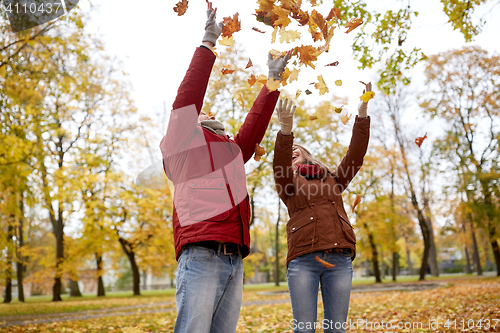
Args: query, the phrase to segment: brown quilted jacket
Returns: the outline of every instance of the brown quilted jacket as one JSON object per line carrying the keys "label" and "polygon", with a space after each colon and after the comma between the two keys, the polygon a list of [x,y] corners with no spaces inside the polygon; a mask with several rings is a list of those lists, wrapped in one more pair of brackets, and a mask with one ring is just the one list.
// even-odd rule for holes
{"label": "brown quilted jacket", "polygon": [[287,207],[290,218],[287,224],[287,241],[288,245],[287,266],[291,260],[302,255],[316,251],[345,248],[350,248],[353,261],[356,255],[356,239],[354,231],[346,213],[341,195],[362,166],[368,145],[370,133],[370,118],[356,118],[348,151],[336,171],[336,175],[330,175],[323,181],[319,179],[307,179],[300,175],[294,175],[292,164],[292,155],[293,135],[284,135],[278,132],[276,141],[273,165],[275,182],[278,194]]}

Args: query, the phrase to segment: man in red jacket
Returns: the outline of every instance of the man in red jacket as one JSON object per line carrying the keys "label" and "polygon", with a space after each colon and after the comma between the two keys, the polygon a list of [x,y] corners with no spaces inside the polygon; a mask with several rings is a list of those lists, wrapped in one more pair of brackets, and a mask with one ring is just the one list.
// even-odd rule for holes
{"label": "man in red jacket", "polygon": [[[265,133],[279,96],[279,91],[270,92],[264,85],[234,140],[225,133],[223,124],[201,112],[204,96],[216,56],[211,51],[222,31],[222,23],[216,24],[215,11],[209,2],[203,45],[197,48],[185,77],[179,88],[170,118],[167,133],[160,144],[163,156],[164,171],[175,186],[173,222],[176,257],[178,262],[176,275],[177,285],[176,299],[177,315],[174,333],[235,332],[241,305],[243,282],[243,268],[242,259],[248,255],[250,246],[249,223],[250,212],[244,165],[254,154],[256,144],[260,143]],[[280,80],[290,54],[276,59],[268,55],[269,77]]]}

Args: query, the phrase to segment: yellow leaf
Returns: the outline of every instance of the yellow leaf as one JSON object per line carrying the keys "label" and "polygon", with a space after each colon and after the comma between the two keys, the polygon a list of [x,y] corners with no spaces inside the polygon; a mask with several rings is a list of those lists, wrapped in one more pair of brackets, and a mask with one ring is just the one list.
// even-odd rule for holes
{"label": "yellow leaf", "polygon": [[266,85],[270,93],[271,92],[275,91],[279,88],[280,84],[281,81],[277,80],[273,80],[275,79],[273,78],[272,77],[267,80],[267,84]]}
{"label": "yellow leaf", "polygon": [[280,36],[280,43],[284,43],[284,42],[288,43],[293,42],[297,39],[300,39],[301,35],[301,33],[297,31],[293,30],[287,31],[283,29],[284,30],[281,30],[279,34]]}
{"label": "yellow leaf", "polygon": [[335,83],[337,86],[342,86],[342,80],[336,80]]}
{"label": "yellow leaf", "polygon": [[261,75],[257,78],[257,82],[261,83],[262,85],[266,85],[267,83],[267,77],[265,75]]}
{"label": "yellow leaf", "polygon": [[373,91],[369,91],[360,96],[360,99],[364,102],[366,103],[375,96],[375,93]]}
{"label": "yellow leaf", "polygon": [[343,106],[339,107],[334,107],[334,111],[339,114],[343,111]]}
{"label": "yellow leaf", "polygon": [[347,114],[345,114],[345,115],[341,117],[341,120],[344,125],[348,125],[347,124],[351,117],[351,115]]}
{"label": "yellow leaf", "polygon": [[273,12],[279,17],[274,23],[274,25],[275,27],[281,25],[283,28],[287,26],[291,21],[289,18],[290,11],[282,8],[278,6],[274,6]]}
{"label": "yellow leaf", "polygon": [[300,95],[302,92],[301,90],[297,90],[295,97],[296,100]]}
{"label": "yellow leaf", "polygon": [[289,81],[290,83],[294,81],[297,81],[299,72],[301,71],[297,69],[293,69],[290,74],[290,78]]}
{"label": "yellow leaf", "polygon": [[221,37],[218,42],[221,45],[228,46],[232,46],[234,44],[234,40],[233,36],[229,36],[231,37]]}
{"label": "yellow leaf", "polygon": [[318,78],[319,82],[315,84],[315,88],[319,90],[320,91],[320,95],[324,95],[324,94],[329,92],[329,90],[323,79],[322,75],[321,74]]}
{"label": "yellow leaf", "polygon": [[239,88],[237,88],[233,90],[233,97],[237,100],[238,104],[242,107],[244,107],[244,100],[242,95],[242,91],[246,89],[243,87]]}
{"label": "yellow leaf", "polygon": [[271,44],[275,43],[277,35],[277,33],[279,29],[278,27],[275,27],[273,33],[272,31],[271,40]]}
{"label": "yellow leaf", "polygon": [[288,85],[287,84],[287,80],[290,76],[291,75],[291,71],[287,68],[285,66],[285,69],[283,73],[282,72],[281,80],[281,84],[284,86]]}

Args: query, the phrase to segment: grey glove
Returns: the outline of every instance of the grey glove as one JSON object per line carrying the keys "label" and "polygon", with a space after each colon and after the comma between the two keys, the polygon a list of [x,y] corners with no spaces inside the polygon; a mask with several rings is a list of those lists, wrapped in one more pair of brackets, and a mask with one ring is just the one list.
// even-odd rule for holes
{"label": "grey glove", "polygon": [[[367,108],[368,102],[364,103],[366,102],[361,101],[358,107],[358,116],[366,118],[367,116]],[[366,83],[365,89],[363,90],[363,94],[367,92],[372,91],[372,85],[370,81],[367,85]]]}
{"label": "grey glove", "polygon": [[275,80],[281,81],[281,76],[285,69],[287,63],[291,56],[290,52],[285,55],[286,56],[281,56],[275,60],[271,54],[268,54],[268,63],[269,73],[268,78],[272,78],[271,77]]}
{"label": "grey glove", "polygon": [[282,99],[280,99],[278,104],[277,113],[281,128],[281,133],[285,135],[290,135],[293,127],[293,117],[296,110],[296,106],[294,106],[291,100],[288,104],[288,98],[285,98],[284,104]]}
{"label": "grey glove", "polygon": [[216,42],[220,35],[221,35],[224,24],[221,22],[217,24],[215,20],[215,14],[214,10],[207,10],[207,19],[205,29],[205,34],[202,41],[203,42],[207,41],[212,43],[215,47],[216,43]]}

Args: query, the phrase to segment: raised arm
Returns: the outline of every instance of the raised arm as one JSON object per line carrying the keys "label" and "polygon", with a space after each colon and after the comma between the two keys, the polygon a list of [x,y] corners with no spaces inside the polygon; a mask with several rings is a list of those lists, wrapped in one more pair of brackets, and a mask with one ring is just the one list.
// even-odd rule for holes
{"label": "raised arm", "polygon": [[[337,169],[337,180],[341,187],[341,191],[343,192],[362,166],[369,142],[370,132],[370,118],[367,114],[367,106],[368,102],[361,101],[358,107],[358,116],[356,116],[353,132],[348,150],[342,161]],[[366,85],[366,89],[362,92],[372,91],[372,87],[371,82]]]}

